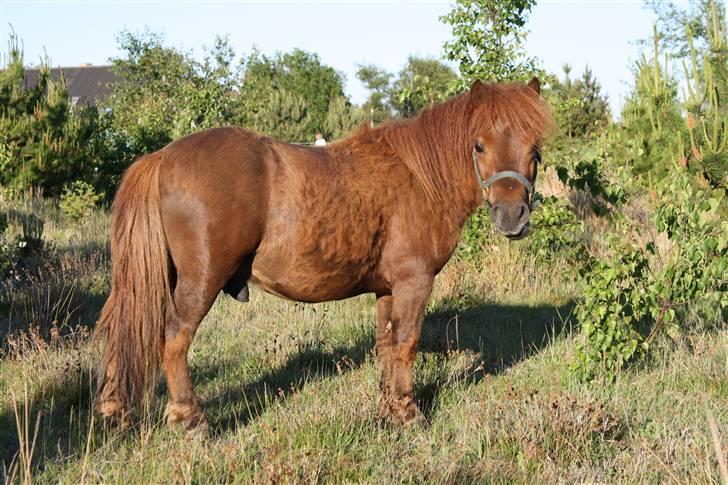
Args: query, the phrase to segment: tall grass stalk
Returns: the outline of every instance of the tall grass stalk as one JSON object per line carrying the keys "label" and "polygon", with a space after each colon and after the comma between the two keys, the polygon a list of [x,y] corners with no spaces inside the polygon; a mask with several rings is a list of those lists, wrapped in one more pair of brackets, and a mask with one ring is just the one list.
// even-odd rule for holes
{"label": "tall grass stalk", "polygon": [[11,399],[15,420],[19,449],[10,466],[8,483],[13,483],[19,472],[20,483],[24,485],[28,485],[32,484],[32,462],[40,424],[40,413],[36,414],[32,437],[30,433],[30,428],[32,409],[32,402],[29,396],[27,384],[25,385],[21,404],[15,393],[11,389]]}

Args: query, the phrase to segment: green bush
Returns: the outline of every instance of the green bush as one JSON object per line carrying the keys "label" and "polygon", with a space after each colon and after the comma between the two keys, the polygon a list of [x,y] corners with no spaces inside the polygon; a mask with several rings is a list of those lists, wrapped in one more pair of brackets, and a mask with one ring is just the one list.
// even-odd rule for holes
{"label": "green bush", "polygon": [[465,260],[472,261],[478,258],[482,255],[487,240],[492,230],[490,222],[489,208],[482,206],[474,212],[466,222],[461,232],[461,238],[455,254],[458,258]]}
{"label": "green bush", "polygon": [[77,222],[91,215],[98,202],[103,199],[103,194],[97,194],[91,184],[83,181],[76,181],[63,187],[63,192],[60,198],[59,207],[64,216],[73,222]]}
{"label": "green bush", "polygon": [[[535,255],[541,262],[550,262],[560,258],[581,265],[586,259],[587,254],[585,241],[584,224],[573,211],[571,205],[567,199],[552,197],[539,199],[539,203],[531,215],[531,233],[522,241],[516,244],[522,244],[526,251]],[[476,260],[482,256],[484,249],[492,237],[503,237],[494,233],[490,221],[489,208],[484,206],[477,210],[468,220],[462,230],[460,242],[456,252],[456,257],[471,261]]]}
{"label": "green bush", "polygon": [[610,161],[609,153],[605,152],[590,157],[577,159],[572,165],[566,164],[555,166],[559,180],[572,190],[588,193],[591,200],[591,209],[595,214],[600,216],[608,214],[611,208],[615,208],[626,200],[626,192],[623,184],[610,182],[605,174],[604,161]]}
{"label": "green bush", "polygon": [[645,227],[643,222],[628,224],[628,234],[650,235],[644,244],[626,243],[624,234],[613,234],[610,242],[611,256],[594,264],[586,275],[584,300],[577,306],[576,315],[581,325],[584,339],[580,346],[575,369],[581,377],[588,380],[598,376],[613,378],[629,363],[646,354],[653,340],[660,334],[676,335],[680,330],[689,330],[695,314],[706,316],[710,322],[720,324],[726,320],[728,305],[728,230],[725,190],[704,188],[688,174],[678,172],[659,184],[655,197],[659,200],[652,217],[655,229],[666,236],[670,244],[667,249],[660,249],[650,227]]}
{"label": "green bush", "polygon": [[17,258],[17,252],[16,248],[9,239],[7,235],[7,216],[4,214],[0,214],[0,287],[10,274],[15,265]]}
{"label": "green bush", "polygon": [[531,233],[525,241],[526,248],[538,258],[543,261],[550,261],[560,257],[578,265],[585,261],[587,255],[584,234],[584,225],[574,212],[568,200],[552,196],[544,199],[531,215]]}

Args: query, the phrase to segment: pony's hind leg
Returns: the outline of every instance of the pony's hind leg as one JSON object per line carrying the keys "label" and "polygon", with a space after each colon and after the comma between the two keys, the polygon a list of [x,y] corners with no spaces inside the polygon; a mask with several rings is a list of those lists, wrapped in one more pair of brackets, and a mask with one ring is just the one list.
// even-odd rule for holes
{"label": "pony's hind leg", "polygon": [[169,209],[165,214],[166,219],[169,249],[176,276],[173,294],[173,305],[169,305],[166,316],[162,365],[166,377],[169,397],[165,413],[169,424],[182,423],[187,430],[201,429],[207,425],[192,384],[187,359],[187,353],[200,323],[211,307],[217,296],[245,258],[232,251],[219,251],[221,247],[237,247],[251,254],[254,241],[244,239],[232,230],[213,233],[200,231],[199,227],[225,227],[221,221],[214,219],[210,223],[203,219],[196,219],[178,210]]}
{"label": "pony's hind leg", "polygon": [[179,274],[173,297],[175,303],[168,308],[166,318],[164,346],[162,354],[162,363],[167,382],[169,398],[165,413],[168,424],[183,423],[187,430],[203,429],[207,424],[192,385],[187,360],[187,354],[193,338],[200,323],[211,306],[219,290],[207,287],[203,279]]}

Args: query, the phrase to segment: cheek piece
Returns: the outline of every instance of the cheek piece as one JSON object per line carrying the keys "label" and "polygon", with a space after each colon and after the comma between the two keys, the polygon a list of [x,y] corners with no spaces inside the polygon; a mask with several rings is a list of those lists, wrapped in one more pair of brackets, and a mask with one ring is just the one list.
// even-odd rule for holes
{"label": "cheek piece", "polygon": [[514,179],[523,185],[526,189],[528,193],[529,205],[529,209],[532,209],[531,204],[534,188],[530,181],[521,174],[515,171],[501,171],[494,174],[486,180],[484,180],[480,172],[479,166],[477,162],[477,148],[473,148],[472,157],[475,174],[479,184],[482,189],[488,189],[492,184],[501,179],[510,178]]}

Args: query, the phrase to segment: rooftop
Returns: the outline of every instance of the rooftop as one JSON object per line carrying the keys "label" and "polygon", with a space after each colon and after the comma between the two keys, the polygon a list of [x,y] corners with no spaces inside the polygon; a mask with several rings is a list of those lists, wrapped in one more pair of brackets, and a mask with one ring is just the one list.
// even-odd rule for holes
{"label": "rooftop", "polygon": [[[74,103],[93,104],[107,97],[111,92],[111,84],[115,83],[116,77],[110,65],[103,66],[83,65],[74,67],[62,67],[50,69],[50,78],[58,80],[62,72],[64,75],[69,93],[69,97]],[[27,87],[35,86],[38,82],[40,72],[40,68],[26,68],[24,82]]]}

